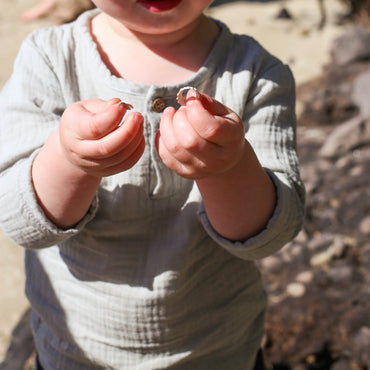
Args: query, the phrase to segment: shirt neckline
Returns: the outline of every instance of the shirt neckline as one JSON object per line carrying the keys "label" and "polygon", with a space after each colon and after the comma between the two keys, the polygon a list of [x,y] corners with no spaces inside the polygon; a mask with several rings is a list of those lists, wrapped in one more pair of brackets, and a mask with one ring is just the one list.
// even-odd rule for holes
{"label": "shirt neckline", "polygon": [[76,23],[80,32],[85,41],[87,59],[90,65],[90,68],[102,76],[103,81],[113,89],[130,94],[136,95],[140,95],[151,90],[161,90],[164,95],[172,95],[184,86],[193,86],[200,89],[204,82],[213,74],[220,59],[226,52],[227,45],[230,44],[230,32],[226,25],[219,21],[213,19],[220,29],[220,33],[202,67],[189,79],[177,84],[160,86],[156,85],[150,85],[132,82],[121,77],[114,76],[102,60],[96,44],[94,41],[90,32],[90,22],[93,17],[100,13],[100,9],[94,9],[84,13],[77,19]]}

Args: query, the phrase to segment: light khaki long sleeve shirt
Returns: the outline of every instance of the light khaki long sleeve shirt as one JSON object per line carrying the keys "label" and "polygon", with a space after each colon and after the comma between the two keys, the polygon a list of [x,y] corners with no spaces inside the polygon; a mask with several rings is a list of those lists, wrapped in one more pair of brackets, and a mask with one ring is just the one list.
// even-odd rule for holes
{"label": "light khaki long sleeve shirt", "polygon": [[[293,238],[301,227],[304,201],[304,190],[299,175],[295,144],[294,81],[288,68],[269,54],[251,37],[234,35],[220,22],[221,34],[203,67],[189,80],[180,85],[160,87],[135,84],[113,76],[102,62],[89,31],[89,21],[95,11],[84,13],[75,23],[36,31],[25,40],[17,58],[13,75],[2,91],[0,98],[0,227],[19,244],[26,248],[26,292],[33,309],[33,329],[41,363],[45,369],[131,369],[224,370],[251,369],[263,335],[266,300],[261,278],[254,260],[272,254]],[[194,86],[230,107],[243,119],[247,138],[274,182],[277,194],[276,209],[265,230],[244,242],[233,242],[218,236],[209,223],[195,182],[177,176],[162,163],[156,151],[155,138],[161,115],[153,109],[153,101],[160,96],[167,104],[177,107],[176,94],[179,88],[187,85]],[[145,117],[144,134],[147,146],[141,160],[130,170],[110,177],[104,178],[87,215],[74,229],[60,230],[48,220],[39,206],[32,186],[31,167],[34,156],[57,126],[65,108],[76,101],[94,98],[110,99],[116,97],[132,105]]]}

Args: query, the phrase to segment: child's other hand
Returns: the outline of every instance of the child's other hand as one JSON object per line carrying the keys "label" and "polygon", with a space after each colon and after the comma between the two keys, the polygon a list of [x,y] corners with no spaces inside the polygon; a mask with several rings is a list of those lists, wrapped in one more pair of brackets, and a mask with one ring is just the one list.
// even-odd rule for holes
{"label": "child's other hand", "polygon": [[93,176],[100,177],[109,176],[129,169],[138,161],[143,153],[145,145],[143,134],[143,118],[141,114],[134,112],[128,115],[122,125],[120,125],[123,117],[130,106],[120,102],[119,98],[107,101],[97,100],[88,100],[76,103],[67,108],[62,117],[59,129],[60,142],[64,155],[72,165]]}
{"label": "child's other hand", "polygon": [[185,106],[181,106],[177,112],[172,106],[164,111],[160,126],[160,130],[157,135],[157,150],[164,164],[180,176],[195,180],[224,174],[238,164],[242,159],[245,148],[244,130],[242,122],[238,115],[214,99],[204,94],[198,94],[193,90],[189,90]]}

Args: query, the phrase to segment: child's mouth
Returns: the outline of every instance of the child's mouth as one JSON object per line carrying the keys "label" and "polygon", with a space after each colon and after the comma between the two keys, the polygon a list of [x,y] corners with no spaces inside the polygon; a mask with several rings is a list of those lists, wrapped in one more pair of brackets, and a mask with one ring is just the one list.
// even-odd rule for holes
{"label": "child's mouth", "polygon": [[140,3],[151,12],[161,12],[170,10],[178,6],[182,0],[140,0]]}

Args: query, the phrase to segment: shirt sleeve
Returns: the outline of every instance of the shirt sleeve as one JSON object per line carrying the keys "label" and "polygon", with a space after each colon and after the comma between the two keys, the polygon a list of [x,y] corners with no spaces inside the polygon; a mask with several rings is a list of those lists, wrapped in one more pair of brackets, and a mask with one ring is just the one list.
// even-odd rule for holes
{"label": "shirt sleeve", "polygon": [[65,108],[65,103],[58,79],[51,62],[30,37],[23,42],[15,63],[13,74],[3,89],[0,96],[0,228],[19,245],[32,249],[44,248],[55,244],[78,233],[93,216],[97,206],[97,200],[95,199],[87,215],[74,229],[62,230],[57,227],[47,218],[38,204],[32,183],[31,170],[33,160],[39,150],[51,134],[58,126],[60,118]]}
{"label": "shirt sleeve", "polygon": [[294,80],[289,68],[276,60],[272,65],[259,75],[253,82],[246,104],[243,120],[248,128],[246,136],[254,149],[261,164],[265,169],[273,182],[276,192],[276,205],[272,216],[262,231],[256,235],[244,241],[233,241],[225,239],[214,230],[208,218],[203,205],[199,209],[198,215],[207,233],[220,245],[237,257],[247,260],[253,260],[262,258],[272,254],[292,240],[302,227],[304,212],[305,192],[303,184],[300,178],[296,146],[295,88]]}

